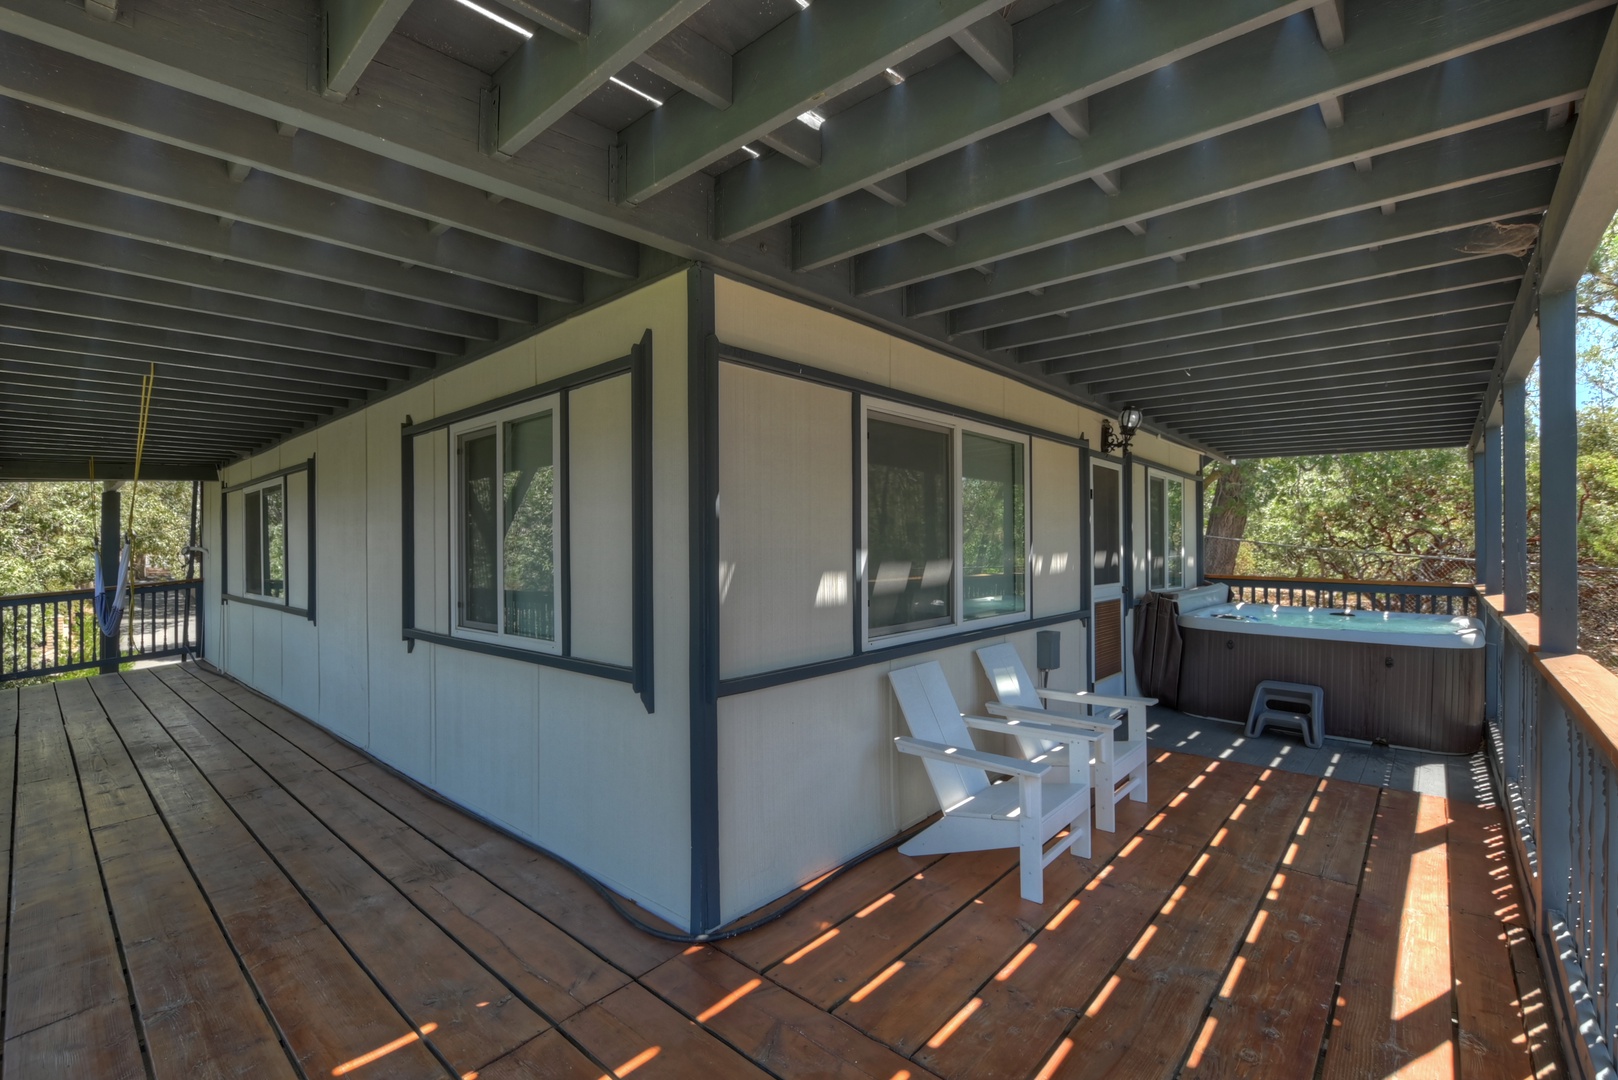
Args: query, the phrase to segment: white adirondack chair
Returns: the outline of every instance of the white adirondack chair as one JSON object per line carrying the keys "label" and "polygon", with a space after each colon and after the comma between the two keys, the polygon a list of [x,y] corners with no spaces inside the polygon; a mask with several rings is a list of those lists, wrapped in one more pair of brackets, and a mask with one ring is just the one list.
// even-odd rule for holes
{"label": "white adirondack chair", "polygon": [[[1088,857],[1091,850],[1089,786],[1083,778],[1067,783],[1041,782],[1050,767],[975,749],[968,728],[1016,734],[1026,723],[961,715],[939,664],[930,662],[891,672],[888,676],[912,736],[895,739],[898,750],[922,758],[944,817],[904,843],[899,850],[906,855],[938,854],[1014,847],[1019,849],[1021,897],[1034,903],[1043,903],[1043,868],[1067,849],[1077,857]],[[1073,752],[1087,756],[1094,732],[1049,728],[1041,736],[1075,744]],[[990,784],[988,771],[1013,776],[1016,780]],[[1046,851],[1044,845],[1066,827],[1068,834]]]}
{"label": "white adirondack chair", "polygon": [[[986,704],[987,711],[999,717],[1036,723],[1082,725],[1098,735],[1089,770],[1089,782],[1095,793],[1095,827],[1107,831],[1116,831],[1115,804],[1127,795],[1136,801],[1145,801],[1148,795],[1146,709],[1157,699],[1040,689],[1029,676],[1017,651],[1009,642],[977,649],[977,656],[999,701]],[[1017,734],[1020,749],[1029,760],[1053,765],[1049,779],[1072,778],[1068,745],[1036,734],[1030,727]],[[1073,717],[1052,709],[1052,704],[1082,707],[1087,715]],[[1119,733],[1120,716],[1127,716],[1127,728]]]}

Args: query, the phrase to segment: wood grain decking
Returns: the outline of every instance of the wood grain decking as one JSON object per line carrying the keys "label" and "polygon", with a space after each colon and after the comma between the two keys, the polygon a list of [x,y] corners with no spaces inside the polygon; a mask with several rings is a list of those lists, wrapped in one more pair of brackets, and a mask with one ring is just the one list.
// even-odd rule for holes
{"label": "wood grain decking", "polygon": [[1097,834],[1093,859],[1061,858],[1047,870],[1045,906],[1020,900],[1013,851],[912,859],[887,850],[832,881],[783,918],[716,946],[680,946],[631,930],[586,884],[545,857],[419,791],[346,745],[232,681],[190,664],[0,692],[0,887],[6,890],[3,1077],[194,1077],[781,1078],[1273,1077],[1518,1079],[1559,1074],[1543,996],[1496,809],[1184,754],[1158,753],[1148,803],[1121,803],[1118,832]]}

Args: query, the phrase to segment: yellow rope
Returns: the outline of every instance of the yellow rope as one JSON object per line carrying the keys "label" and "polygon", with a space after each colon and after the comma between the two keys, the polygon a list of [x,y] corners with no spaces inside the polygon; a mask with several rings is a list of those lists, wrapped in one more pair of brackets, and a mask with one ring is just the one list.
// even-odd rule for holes
{"label": "yellow rope", "polygon": [[[151,399],[155,381],[155,362],[150,367],[148,374],[142,377],[135,457],[128,520],[124,541],[131,547],[131,561],[133,556],[133,528],[141,467],[148,424]],[[129,650],[133,653],[134,609],[135,603],[133,574],[129,579],[127,609],[130,614],[127,624]]]}

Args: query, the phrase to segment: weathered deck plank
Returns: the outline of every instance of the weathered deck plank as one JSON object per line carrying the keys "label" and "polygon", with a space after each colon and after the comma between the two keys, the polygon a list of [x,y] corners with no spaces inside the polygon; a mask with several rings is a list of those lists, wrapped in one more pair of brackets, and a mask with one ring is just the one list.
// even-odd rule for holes
{"label": "weathered deck plank", "polygon": [[[411,904],[396,888],[310,813],[289,791],[272,783],[258,791],[226,800],[258,841],[296,882],[313,906],[415,1028],[460,1073],[475,1071],[542,1033],[550,1024],[516,998],[477,961]],[[213,767],[246,771],[253,762],[207,721],[210,714],[233,706],[194,680],[195,697],[176,691],[194,712],[173,711],[159,718],[174,739],[206,773]],[[142,673],[127,676],[132,684]]]}
{"label": "weathered deck plank", "polygon": [[480,958],[515,993],[551,1022],[567,1017],[625,984],[629,978],[553,925],[475,873],[343,780],[315,763],[303,750],[237,709],[235,698],[217,697],[222,708],[208,710],[207,719],[246,756],[284,786],[318,820],[347,843],[457,943]]}
{"label": "weathered deck plank", "polygon": [[[9,771],[15,770],[16,859],[11,944],[3,1075],[283,1075],[434,1076],[476,1073],[485,1080],[732,1077],[946,1080],[1028,1076],[1233,1077],[1390,1075],[1525,1078],[1556,1054],[1543,1032],[1545,1005],[1495,812],[1446,803],[1246,764],[1163,752],[1153,764],[1151,800],[1119,806],[1119,832],[1097,834],[1090,859],[1060,858],[1046,870],[1047,905],[1021,902],[1010,851],[910,860],[889,849],[834,880],[784,917],[736,939],[686,948],[630,929],[591,888],[545,856],[408,783],[303,719],[216,674],[179,666],[0,696],[0,861],[6,858]],[[71,939],[41,913],[47,903],[75,926],[99,918],[107,931]],[[79,977],[63,980],[48,966],[61,960]]]}
{"label": "weathered deck plank", "polygon": [[75,679],[58,686],[64,722],[77,763],[91,828],[154,1073],[160,1076],[208,1076],[297,1077],[294,1069],[205,898],[148,796],[139,775],[108,720],[98,696],[120,684]]}
{"label": "weathered deck plank", "polygon": [[1384,790],[1380,803],[1341,979],[1321,1080],[1352,1080],[1369,1075],[1406,1077],[1417,1080],[1455,1077],[1457,1065],[1453,1037],[1452,961],[1448,913],[1447,812],[1442,799]]}
{"label": "weathered deck plank", "polygon": [[18,717],[18,788],[7,977],[4,1071],[5,1076],[80,1075],[132,1080],[145,1075],[139,1037],[77,777],[53,684],[26,688],[20,691]]}
{"label": "weathered deck plank", "polygon": [[1004,876],[974,903],[964,906],[947,922],[851,994],[835,1013],[865,1032],[905,1053],[912,1053],[945,1024],[976,990],[1013,962],[1050,915],[1051,905],[1074,895],[1193,778],[1206,768],[1207,760],[1183,754],[1165,754],[1150,766],[1149,802],[1126,800],[1118,806],[1117,831],[1095,833],[1091,859],[1058,859],[1044,871],[1048,904],[1035,905],[1022,900],[1017,875]]}
{"label": "weathered deck plank", "polygon": [[292,1055],[307,1075],[332,1075],[332,1070],[388,1047],[389,1076],[442,1078],[444,1069],[413,1035],[411,1028],[247,830],[211,783],[220,778],[202,773],[168,735],[154,714],[185,708],[172,694],[154,692],[160,684],[131,675],[129,696],[109,694],[102,702],[194,872]]}

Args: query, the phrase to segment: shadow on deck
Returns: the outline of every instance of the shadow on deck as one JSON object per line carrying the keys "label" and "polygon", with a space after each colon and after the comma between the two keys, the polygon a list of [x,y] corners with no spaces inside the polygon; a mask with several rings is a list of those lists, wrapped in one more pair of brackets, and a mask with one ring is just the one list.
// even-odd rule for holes
{"label": "shadow on deck", "polygon": [[716,946],[682,947],[630,929],[588,886],[547,858],[424,794],[324,732],[231,681],[190,664],[0,692],[0,808],[8,813],[4,1076],[513,1077],[1015,1077],[1529,1077],[1557,1069],[1539,976],[1494,806],[1159,750],[1147,803],[1124,802],[1116,834],[1098,833],[1093,859],[1061,858],[1047,870],[1045,906],[1020,901],[1013,851],[912,859],[888,850],[837,878],[781,920]]}

